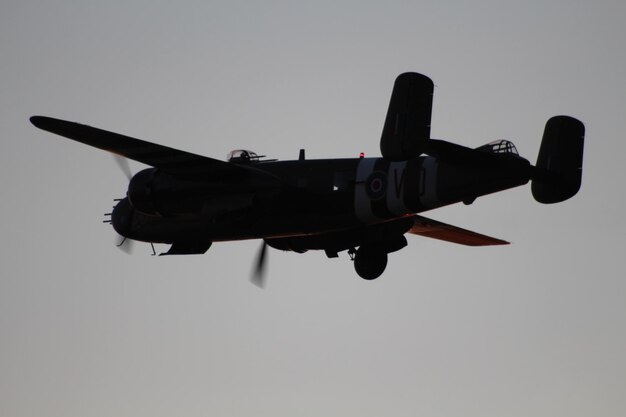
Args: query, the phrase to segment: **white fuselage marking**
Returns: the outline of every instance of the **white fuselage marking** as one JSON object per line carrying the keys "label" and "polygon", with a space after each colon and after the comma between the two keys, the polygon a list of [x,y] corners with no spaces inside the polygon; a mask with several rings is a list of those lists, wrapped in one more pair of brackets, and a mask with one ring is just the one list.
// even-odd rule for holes
{"label": "white fuselage marking", "polygon": [[437,176],[438,164],[436,159],[432,157],[426,157],[423,162],[420,181],[420,203],[425,208],[432,208],[438,206],[440,202],[437,195]]}

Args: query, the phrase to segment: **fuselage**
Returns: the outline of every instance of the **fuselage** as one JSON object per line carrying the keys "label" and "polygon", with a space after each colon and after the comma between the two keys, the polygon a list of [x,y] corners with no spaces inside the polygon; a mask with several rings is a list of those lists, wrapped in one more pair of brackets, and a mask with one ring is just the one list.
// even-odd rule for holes
{"label": "fuselage", "polygon": [[252,163],[253,168],[270,174],[276,180],[265,183],[247,183],[245,179],[217,178],[195,178],[174,177],[153,168],[142,171],[131,180],[128,196],[117,205],[111,218],[118,233],[135,240],[166,243],[190,241],[222,241],[261,238],[270,239],[304,237],[332,232],[347,233],[379,224],[387,224],[408,215],[463,201],[468,203],[480,196],[525,184],[530,178],[530,164],[524,158],[510,154],[495,155],[494,162],[484,166],[456,161],[442,161],[432,156],[423,156],[406,161],[394,162],[384,158],[302,160]]}

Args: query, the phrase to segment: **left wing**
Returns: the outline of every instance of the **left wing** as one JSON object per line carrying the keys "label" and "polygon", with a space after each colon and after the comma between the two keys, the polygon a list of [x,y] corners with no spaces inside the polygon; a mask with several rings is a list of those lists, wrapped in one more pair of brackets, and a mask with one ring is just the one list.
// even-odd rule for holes
{"label": "left wing", "polygon": [[474,232],[417,215],[412,215],[414,223],[407,233],[409,233],[460,244],[472,246],[508,245],[509,242]]}
{"label": "left wing", "polygon": [[243,166],[183,151],[81,124],[42,116],[34,116],[29,119],[36,127],[103,150],[155,167],[174,175],[199,175],[203,174],[220,175],[252,175],[265,179],[277,180],[274,176],[263,171],[247,166]]}

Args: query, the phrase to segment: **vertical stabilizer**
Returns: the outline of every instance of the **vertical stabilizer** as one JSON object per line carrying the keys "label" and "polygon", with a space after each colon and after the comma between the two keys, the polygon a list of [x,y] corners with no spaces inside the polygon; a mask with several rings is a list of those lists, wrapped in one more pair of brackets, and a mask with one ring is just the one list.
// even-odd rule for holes
{"label": "vertical stabilizer", "polygon": [[431,79],[424,75],[416,73],[405,73],[398,76],[395,82],[381,138],[380,146],[382,157],[395,161],[407,160],[418,156],[424,152],[426,142],[430,137],[430,126],[434,85]]}
{"label": "vertical stabilizer", "polygon": [[532,193],[537,202],[548,204],[561,202],[570,198],[577,193],[581,185],[585,128],[582,122],[572,117],[566,116],[555,116],[547,121],[532,181]]}

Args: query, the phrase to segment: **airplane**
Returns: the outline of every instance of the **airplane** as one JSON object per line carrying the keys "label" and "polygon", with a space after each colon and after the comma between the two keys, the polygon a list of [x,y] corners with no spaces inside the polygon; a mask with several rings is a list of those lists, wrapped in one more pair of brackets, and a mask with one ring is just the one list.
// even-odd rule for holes
{"label": "airplane", "polygon": [[570,116],[554,116],[547,121],[535,166],[519,155],[514,144],[507,140],[498,140],[474,149],[429,136],[434,85],[430,77],[409,71],[396,77],[380,141],[381,157],[330,159],[306,159],[302,148],[297,160],[282,161],[267,159],[249,150],[234,150],[226,162],[76,123],[42,116],[34,116],[29,119],[36,127],[150,166],[130,178],[126,196],[118,200],[108,221],[123,239],[172,245],[163,255],[204,254],[214,242],[254,239],[263,240],[251,281],[262,287],[267,247],[300,253],[321,249],[331,259],[346,250],[358,275],[367,280],[378,278],[385,270],[389,255],[407,246],[406,233],[472,246],[504,245],[508,242],[424,217],[418,213],[460,202],[471,204],[476,198],[532,182],[531,191],[536,201],[546,204],[562,202],[574,196],[581,187],[585,127],[582,122]]}

